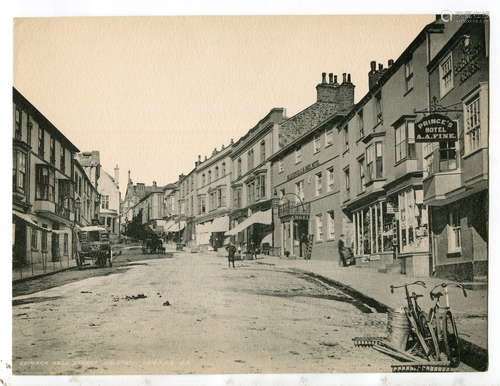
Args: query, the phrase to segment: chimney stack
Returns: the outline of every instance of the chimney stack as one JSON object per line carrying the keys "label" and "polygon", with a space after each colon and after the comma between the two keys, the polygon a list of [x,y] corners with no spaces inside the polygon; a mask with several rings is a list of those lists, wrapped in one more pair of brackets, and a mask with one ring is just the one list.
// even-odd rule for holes
{"label": "chimney stack", "polygon": [[116,184],[119,184],[119,168],[117,163],[114,169],[114,179]]}
{"label": "chimney stack", "polygon": [[383,65],[384,64],[380,63],[378,65],[378,70],[379,72],[383,71]]}
{"label": "chimney stack", "polygon": [[376,68],[376,62],[371,60],[370,65],[370,70],[368,74],[369,88],[370,89],[372,89],[377,83],[383,74],[386,70],[383,69],[383,64],[379,63],[378,67],[378,71]]}
{"label": "chimney stack", "polygon": [[132,183],[131,178],[131,172],[132,171],[128,170],[128,184],[131,184]]}
{"label": "chimney stack", "polygon": [[337,81],[337,76],[332,73],[328,73],[330,82],[326,83],[326,73],[322,73],[322,82],[316,86],[317,94],[317,102],[328,103],[335,104],[338,110],[346,110],[351,108],[354,103],[354,86],[350,81],[350,73],[348,79],[346,73],[343,73],[343,82],[340,86]]}
{"label": "chimney stack", "polygon": [[157,187],[157,182],[155,181],[152,182],[153,186],[153,187]]}
{"label": "chimney stack", "polygon": [[322,74],[322,82],[320,83],[325,84],[326,84],[326,74],[324,71]]}
{"label": "chimney stack", "polygon": [[201,155],[198,155],[198,162],[201,163]]}
{"label": "chimney stack", "polygon": [[370,65],[371,72],[376,72],[376,61],[372,61],[371,60]]}
{"label": "chimney stack", "polygon": [[233,144],[234,143],[234,139],[232,138],[231,137],[230,144]]}
{"label": "chimney stack", "polygon": [[390,67],[394,64],[394,60],[393,59],[389,59],[388,62],[388,67]]}

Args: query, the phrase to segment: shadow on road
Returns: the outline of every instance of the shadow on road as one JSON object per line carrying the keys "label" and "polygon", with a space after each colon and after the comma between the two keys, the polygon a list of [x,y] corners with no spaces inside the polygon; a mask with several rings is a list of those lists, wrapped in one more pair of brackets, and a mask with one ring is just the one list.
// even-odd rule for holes
{"label": "shadow on road", "polygon": [[49,297],[34,297],[21,299],[17,299],[13,300],[12,305],[14,306],[27,304],[34,303],[39,303],[47,301],[56,300],[62,298],[62,296],[53,296]]}
{"label": "shadow on road", "polygon": [[122,254],[114,258],[112,267],[99,267],[91,265],[86,265],[82,267],[60,272],[42,277],[30,279],[24,281],[13,283],[13,289],[12,296],[15,297],[30,294],[82,280],[94,277],[107,276],[115,274],[121,274],[129,270],[134,266],[143,266],[149,264],[144,260],[151,260],[172,258],[172,254],[162,255],[144,255],[140,254]]}

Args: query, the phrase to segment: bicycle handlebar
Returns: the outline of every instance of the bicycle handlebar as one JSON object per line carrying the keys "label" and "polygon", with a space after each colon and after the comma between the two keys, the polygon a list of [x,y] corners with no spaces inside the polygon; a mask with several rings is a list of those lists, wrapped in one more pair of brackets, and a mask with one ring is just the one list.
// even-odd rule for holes
{"label": "bicycle handlebar", "polygon": [[390,286],[391,293],[394,293],[394,289],[396,288],[400,288],[407,287],[413,285],[418,285],[424,287],[422,288],[427,288],[425,284],[425,282],[419,280],[411,283],[407,283],[400,285],[397,286],[393,285]]}
{"label": "bicycle handlebar", "polygon": [[431,289],[430,294],[431,300],[434,300],[434,297],[436,297],[433,293],[436,288],[440,287],[445,288],[450,285],[456,286],[457,288],[461,288],[463,293],[464,297],[467,297],[467,293],[466,290],[463,285],[459,283],[449,282],[444,282],[437,285]]}

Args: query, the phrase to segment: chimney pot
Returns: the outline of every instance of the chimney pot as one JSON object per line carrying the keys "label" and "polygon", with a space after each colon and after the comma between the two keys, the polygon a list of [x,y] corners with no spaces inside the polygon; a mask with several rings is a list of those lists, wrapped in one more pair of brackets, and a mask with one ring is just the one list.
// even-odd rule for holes
{"label": "chimney pot", "polygon": [[334,84],[338,84],[337,79],[337,75],[334,75]]}
{"label": "chimney pot", "polygon": [[383,65],[384,64],[380,63],[378,65],[378,70],[381,71],[383,70]]}
{"label": "chimney pot", "polygon": [[326,74],[324,71],[322,74],[322,83],[325,84],[326,82]]}
{"label": "chimney pot", "polygon": [[346,73],[344,73],[342,74],[343,78],[343,83],[346,83]]}
{"label": "chimney pot", "polygon": [[388,67],[390,67],[394,64],[394,60],[393,59],[389,59],[388,62]]}
{"label": "chimney pot", "polygon": [[351,83],[351,76],[350,72],[347,76],[347,82],[350,83]]}
{"label": "chimney pot", "polygon": [[370,63],[370,67],[372,72],[376,71],[376,61],[371,61]]}
{"label": "chimney pot", "polygon": [[201,162],[201,155],[198,155],[198,161]]}
{"label": "chimney pot", "polygon": [[333,73],[329,73],[329,84],[333,84]]}

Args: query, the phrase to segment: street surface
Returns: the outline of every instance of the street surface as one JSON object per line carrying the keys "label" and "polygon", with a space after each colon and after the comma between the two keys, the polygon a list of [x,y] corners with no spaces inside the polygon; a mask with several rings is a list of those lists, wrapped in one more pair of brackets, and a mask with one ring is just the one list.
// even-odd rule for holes
{"label": "street surface", "polygon": [[385,336],[386,314],[380,313],[336,288],[302,272],[277,267],[270,260],[236,261],[236,269],[227,268],[227,259],[211,253],[174,253],[173,257],[142,255],[138,250],[131,250],[117,257],[112,268],[91,268],[69,271],[14,285],[13,312],[13,374],[171,374],[210,373],[311,373],[334,372],[390,372],[390,365],[398,362],[374,350],[353,347],[352,338],[358,336]]}

